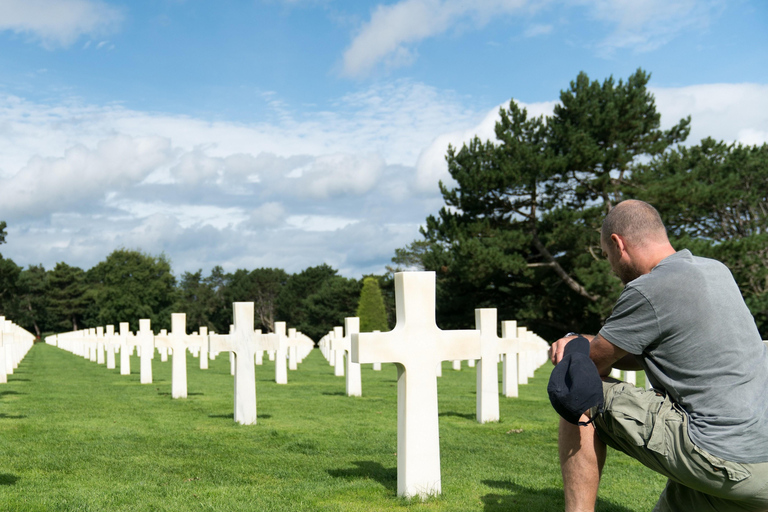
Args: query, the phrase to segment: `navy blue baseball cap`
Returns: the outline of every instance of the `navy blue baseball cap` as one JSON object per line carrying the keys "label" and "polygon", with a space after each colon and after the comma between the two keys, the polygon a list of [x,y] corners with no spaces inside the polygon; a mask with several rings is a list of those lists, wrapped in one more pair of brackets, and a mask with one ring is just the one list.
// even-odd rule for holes
{"label": "navy blue baseball cap", "polygon": [[595,365],[589,357],[590,347],[589,341],[582,335],[568,342],[564,350],[563,358],[555,367],[551,373],[547,389],[551,404],[561,417],[570,423],[577,425],[588,425],[594,418],[587,422],[579,422],[580,416],[593,407],[598,406],[598,411],[602,411],[603,403],[603,396],[602,381]]}

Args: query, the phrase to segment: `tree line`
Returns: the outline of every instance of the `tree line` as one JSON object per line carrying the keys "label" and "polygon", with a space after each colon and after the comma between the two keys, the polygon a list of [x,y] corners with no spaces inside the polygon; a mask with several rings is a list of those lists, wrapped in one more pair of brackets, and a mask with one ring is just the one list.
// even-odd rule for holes
{"label": "tree line", "polygon": [[[60,332],[128,322],[132,331],[138,330],[138,319],[149,318],[154,330],[170,329],[170,317],[173,312],[186,312],[188,333],[204,325],[212,332],[228,332],[232,321],[232,303],[242,301],[255,302],[256,328],[268,332],[274,331],[274,321],[283,321],[317,341],[335,326],[342,325],[345,317],[362,316],[365,330],[388,330],[394,310],[393,281],[386,276],[368,276],[359,280],[340,276],[335,269],[325,264],[308,268],[296,274],[273,268],[241,269],[227,273],[218,265],[207,276],[200,271],[183,273],[177,280],[166,255],[155,256],[122,248],[114,251],[91,269],[85,270],[60,262],[48,271],[41,265],[31,265],[25,269],[0,255],[0,313],[38,336],[51,332]],[[6,222],[0,222],[0,243],[4,242]]]}
{"label": "tree line", "polygon": [[632,198],[648,201],[660,211],[675,249],[689,248],[694,254],[716,258],[725,263],[731,270],[764,338],[768,329],[768,145],[745,146],[707,138],[692,146],[682,146],[690,131],[690,116],[663,130],[653,95],[646,89],[650,75],[640,68],[625,81],[609,78],[600,83],[581,72],[562,93],[551,116],[532,117],[512,99],[495,126],[495,140],[483,141],[476,137],[459,149],[449,147],[446,158],[452,182],[439,185],[446,206],[427,219],[420,238],[395,252],[395,267],[434,270],[438,278],[438,322],[447,328],[471,325],[475,307],[497,307],[501,318],[516,318],[549,340],[568,332],[597,332],[623,287],[600,252],[600,227],[605,214],[620,200]]}

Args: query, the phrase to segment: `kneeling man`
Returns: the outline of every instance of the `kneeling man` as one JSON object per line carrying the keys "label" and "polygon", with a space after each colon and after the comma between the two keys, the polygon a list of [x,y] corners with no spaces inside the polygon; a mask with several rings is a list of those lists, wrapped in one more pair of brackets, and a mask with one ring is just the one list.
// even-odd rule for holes
{"label": "kneeling man", "polygon": [[[768,511],[768,352],[729,269],[715,260],[693,256],[688,250],[674,251],[658,212],[650,204],[630,199],[616,205],[606,217],[601,230],[601,246],[611,266],[626,286],[599,334],[588,337],[588,357],[581,358],[603,379],[600,400],[570,414],[560,412],[559,452],[564,484],[566,512],[593,511],[607,445],[626,453],[669,479],[654,511],[684,512]],[[608,378],[611,369],[644,370],[654,390],[646,390]],[[551,362],[577,365],[576,349],[565,351],[574,336],[566,336],[551,345]],[[558,395],[554,397],[549,391],[558,412],[578,402]]]}

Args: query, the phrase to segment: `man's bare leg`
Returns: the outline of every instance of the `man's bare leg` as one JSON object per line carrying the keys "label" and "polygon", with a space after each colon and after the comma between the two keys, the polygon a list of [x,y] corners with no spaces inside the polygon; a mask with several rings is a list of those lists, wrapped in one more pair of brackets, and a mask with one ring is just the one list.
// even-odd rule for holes
{"label": "man's bare leg", "polygon": [[[565,507],[566,512],[594,512],[600,478],[606,455],[606,446],[598,437],[592,424],[584,427],[571,424],[560,417],[559,436],[559,455],[564,485]],[[587,416],[582,416],[583,422],[588,420]]]}

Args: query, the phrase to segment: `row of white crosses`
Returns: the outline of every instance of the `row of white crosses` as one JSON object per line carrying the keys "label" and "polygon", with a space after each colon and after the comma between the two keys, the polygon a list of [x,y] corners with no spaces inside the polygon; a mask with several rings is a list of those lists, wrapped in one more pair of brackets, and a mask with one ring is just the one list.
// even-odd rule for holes
{"label": "row of white crosses", "polygon": [[[130,331],[128,322],[119,323],[119,332],[115,333],[114,326],[99,327],[63,333],[46,337],[46,343],[54,345],[99,364],[105,364],[110,369],[116,369],[115,353],[120,353],[120,374],[125,375],[130,375],[130,356],[137,346],[140,354],[143,344],[142,332],[134,336]],[[151,383],[151,360],[148,367],[149,371],[148,378],[146,378],[144,361],[142,358],[142,383]],[[154,348],[153,333],[149,332],[150,347],[144,351],[150,359]],[[148,330],[148,323],[142,329]]]}
{"label": "row of white crosses", "polygon": [[263,351],[269,351],[271,359],[275,360],[275,383],[287,385],[287,369],[297,369],[297,364],[312,351],[314,344],[309,338],[293,329],[286,330],[285,322],[275,322],[275,333],[264,334],[254,329],[254,303],[234,303],[234,323],[226,336],[208,332],[206,327],[200,327],[200,333],[186,334],[186,314],[174,312],[171,316],[171,333],[163,329],[157,336],[152,333],[149,319],[141,319],[139,331],[134,336],[129,330],[127,323],[120,323],[120,334],[116,335],[112,326],[70,332],[47,337],[46,342],[82,356],[100,364],[106,363],[108,368],[115,368],[115,352],[121,352],[121,374],[130,374],[130,356],[137,347],[141,362],[141,384],[152,384],[152,360],[156,348],[161,356],[172,354],[172,399],[187,398],[187,376],[186,355],[187,349],[200,357],[200,369],[207,369],[208,358],[214,359],[220,352],[231,352],[233,359],[233,372],[235,383],[234,418],[240,424],[256,424],[255,364],[262,364]]}
{"label": "row of white crosses", "polygon": [[8,383],[7,376],[13,374],[18,365],[33,345],[35,337],[28,331],[3,316],[0,316],[0,383]]}
{"label": "row of white crosses", "polygon": [[[361,365],[351,360],[351,344],[353,335],[359,333],[359,317],[347,317],[344,327],[337,326],[319,341],[319,346],[324,356],[334,368],[334,376],[345,376],[347,396],[362,396],[362,380]],[[377,364],[373,369],[380,370],[381,366]]]}
{"label": "row of white crosses", "polygon": [[[395,273],[396,314],[397,320],[394,330],[383,333],[351,333],[351,360],[355,363],[395,363],[397,368],[398,400],[397,439],[398,475],[397,494],[406,497],[437,495],[441,492],[438,416],[437,378],[443,361],[477,360],[477,420],[482,423],[499,420],[498,363],[500,355],[505,354],[505,390],[508,396],[517,396],[518,375],[525,373],[526,380],[532,366],[546,361],[547,343],[511,322],[503,322],[502,337],[496,335],[496,309],[476,309],[476,330],[440,331],[435,322],[435,272]],[[524,357],[512,357],[531,352],[530,365]]]}
{"label": "row of white crosses", "polygon": [[[518,384],[527,384],[529,377],[533,377],[535,370],[547,361],[548,343],[524,327],[517,327],[515,321],[502,321],[502,338],[496,336],[496,309],[477,309],[476,314],[476,329],[481,331],[483,351],[479,360],[477,383],[478,395],[477,418],[480,423],[498,420],[498,371],[496,363],[500,360],[503,364],[502,377],[502,394],[506,397],[518,397]],[[323,355],[333,368],[335,376],[346,376],[346,396],[361,396],[362,390],[360,365],[351,360],[351,337],[359,332],[359,317],[346,318],[344,327],[336,327],[320,340],[319,346]],[[453,369],[460,370],[460,360],[453,360]],[[374,362],[373,370],[381,370],[381,362]],[[437,364],[437,376],[441,376],[441,363]],[[470,366],[475,366],[475,359],[468,359]],[[486,361],[483,368],[482,361]]]}

